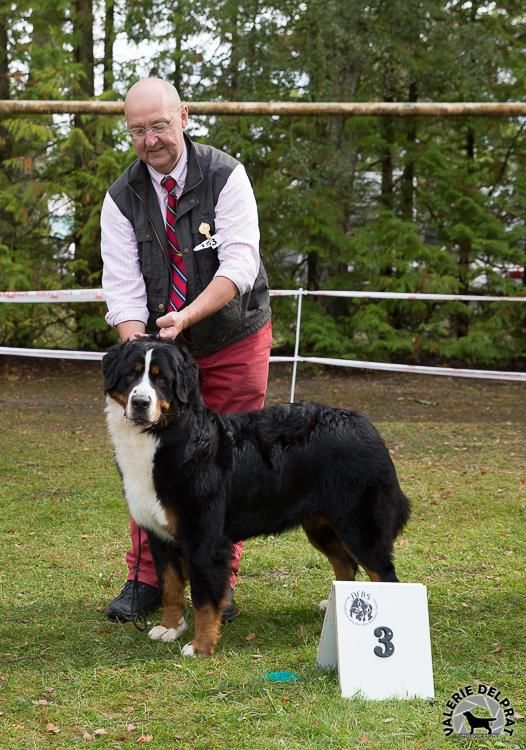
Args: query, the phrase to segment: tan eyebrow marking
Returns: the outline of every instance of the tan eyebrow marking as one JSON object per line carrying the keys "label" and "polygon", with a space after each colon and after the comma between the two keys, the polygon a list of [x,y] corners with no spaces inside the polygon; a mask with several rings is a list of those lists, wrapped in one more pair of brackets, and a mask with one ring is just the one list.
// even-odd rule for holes
{"label": "tan eyebrow marking", "polygon": [[157,375],[160,373],[160,369],[159,365],[155,364],[151,366],[150,371],[152,375]]}

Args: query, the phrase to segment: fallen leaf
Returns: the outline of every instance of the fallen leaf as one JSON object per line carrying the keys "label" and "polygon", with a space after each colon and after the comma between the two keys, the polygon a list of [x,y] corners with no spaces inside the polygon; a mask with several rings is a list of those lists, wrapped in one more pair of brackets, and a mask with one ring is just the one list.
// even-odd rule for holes
{"label": "fallen leaf", "polygon": [[50,722],[49,721],[46,725],[46,730],[50,733],[57,734],[61,731],[60,730],[57,726]]}
{"label": "fallen leaf", "polygon": [[103,728],[99,728],[94,731],[94,735],[97,736],[104,736],[108,734],[107,730],[106,730]]}
{"label": "fallen leaf", "polygon": [[363,734],[359,739],[359,741],[363,744],[368,744],[369,742],[369,738],[367,734]]}
{"label": "fallen leaf", "polygon": [[253,632],[250,633],[245,636],[245,641],[251,641],[255,639],[256,638],[256,634]]}
{"label": "fallen leaf", "polygon": [[85,741],[92,741],[95,739],[95,735],[94,734],[87,731],[85,731],[82,736],[82,739]]}
{"label": "fallen leaf", "polygon": [[126,730],[129,734],[130,733],[136,730],[136,725],[132,723],[130,723],[126,725]]}
{"label": "fallen leaf", "polygon": [[148,735],[142,735],[137,739],[137,743],[142,744],[150,743],[153,739],[153,737],[154,736],[146,734]]}
{"label": "fallen leaf", "polygon": [[499,653],[502,651],[502,647],[498,642],[493,644],[493,653]]}

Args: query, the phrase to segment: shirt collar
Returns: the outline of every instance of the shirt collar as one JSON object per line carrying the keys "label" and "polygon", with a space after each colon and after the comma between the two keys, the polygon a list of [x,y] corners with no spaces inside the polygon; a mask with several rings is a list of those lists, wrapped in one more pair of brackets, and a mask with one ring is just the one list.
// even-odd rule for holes
{"label": "shirt collar", "polygon": [[[188,162],[188,159],[186,143],[184,143],[184,148],[180,158],[174,168],[169,174],[172,178],[176,180],[179,190],[183,190],[186,179]],[[158,172],[148,164],[146,165],[153,183],[157,190],[162,191],[161,181],[166,175]]]}

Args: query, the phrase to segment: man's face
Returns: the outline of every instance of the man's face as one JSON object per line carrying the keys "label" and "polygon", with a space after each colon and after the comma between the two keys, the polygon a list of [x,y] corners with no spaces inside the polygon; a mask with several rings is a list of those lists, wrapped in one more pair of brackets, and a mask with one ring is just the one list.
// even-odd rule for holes
{"label": "man's face", "polygon": [[[184,149],[184,143],[183,132],[187,125],[188,119],[188,108],[163,95],[162,91],[152,87],[152,91],[143,89],[127,99],[125,108],[125,112],[128,129],[135,128],[146,128],[147,132],[143,136],[132,139],[138,157],[162,174],[168,174],[175,166],[179,160]],[[156,133],[151,130],[152,126],[172,123],[163,133]]]}

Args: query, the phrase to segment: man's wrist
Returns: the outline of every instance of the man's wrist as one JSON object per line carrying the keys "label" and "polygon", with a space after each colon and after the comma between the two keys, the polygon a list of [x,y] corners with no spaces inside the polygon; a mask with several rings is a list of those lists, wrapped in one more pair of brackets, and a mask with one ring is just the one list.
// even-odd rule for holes
{"label": "man's wrist", "polygon": [[121,341],[123,342],[128,340],[136,334],[144,334],[145,330],[145,324],[141,321],[125,321],[116,325]]}

